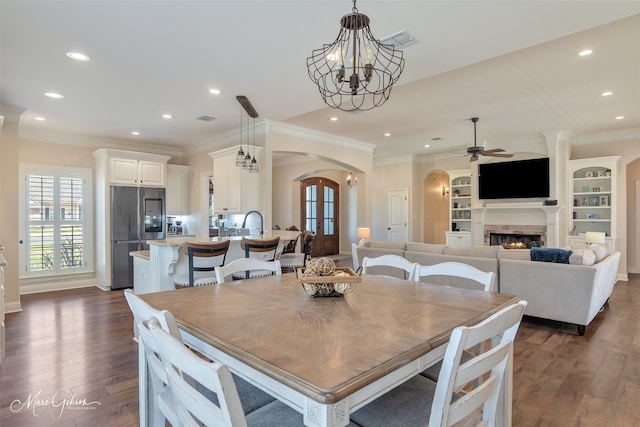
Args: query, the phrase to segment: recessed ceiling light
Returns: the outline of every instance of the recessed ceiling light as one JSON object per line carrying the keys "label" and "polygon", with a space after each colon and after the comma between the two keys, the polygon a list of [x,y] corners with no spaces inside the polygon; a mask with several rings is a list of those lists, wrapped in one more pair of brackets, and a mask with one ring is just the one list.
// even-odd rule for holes
{"label": "recessed ceiling light", "polygon": [[579,56],[587,56],[593,53],[594,52],[590,49],[586,49],[579,52]]}
{"label": "recessed ceiling light", "polygon": [[172,115],[170,114],[163,114],[162,117],[166,119],[171,119],[172,117]]}
{"label": "recessed ceiling light", "polygon": [[68,52],[67,51],[66,56],[74,60],[80,61],[82,62],[86,62],[90,61],[90,57],[88,55],[78,52]]}
{"label": "recessed ceiling light", "polygon": [[610,96],[614,93],[610,91],[606,91],[602,93],[601,92],[601,96],[606,97],[606,96]]}
{"label": "recessed ceiling light", "polygon": [[331,117],[330,120],[332,121],[336,121],[339,119],[336,117]]}
{"label": "recessed ceiling light", "polygon": [[38,116],[33,118],[35,119],[33,120],[39,121],[43,121],[47,120],[43,117]]}
{"label": "recessed ceiling light", "polygon": [[60,99],[64,98],[64,96],[58,93],[52,92],[47,92],[43,94],[45,95],[45,96],[56,99]]}
{"label": "recessed ceiling light", "polygon": [[131,134],[134,135],[140,135],[140,132],[136,131],[132,131]]}
{"label": "recessed ceiling light", "polygon": [[391,133],[388,133],[388,132],[383,135],[386,137],[392,136],[391,135]]}
{"label": "recessed ceiling light", "polygon": [[617,116],[616,115],[615,120],[620,120],[624,119],[624,116]]}
{"label": "recessed ceiling light", "polygon": [[424,147],[426,148],[430,148],[430,145],[429,144],[425,144]]}
{"label": "recessed ceiling light", "polygon": [[220,94],[222,92],[218,89],[213,88],[215,89],[211,89],[210,88],[209,93],[216,95]]}

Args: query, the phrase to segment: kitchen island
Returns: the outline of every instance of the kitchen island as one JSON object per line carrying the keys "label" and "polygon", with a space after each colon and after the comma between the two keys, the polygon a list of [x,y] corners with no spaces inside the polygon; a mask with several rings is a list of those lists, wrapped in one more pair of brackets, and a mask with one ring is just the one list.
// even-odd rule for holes
{"label": "kitchen island", "polygon": [[[174,237],[167,239],[146,241],[149,245],[149,251],[136,251],[129,254],[134,257],[134,293],[138,294],[174,290],[173,276],[188,273],[188,258],[182,249],[187,242],[203,244],[225,240],[230,240],[230,245],[226,258],[226,264],[236,259],[242,258],[246,255],[240,246],[243,236],[229,236],[227,237],[199,238],[191,237]],[[246,236],[247,238],[267,240],[280,237],[277,253],[281,252],[284,246],[293,240],[297,239],[300,234],[300,231],[273,230],[258,236]]]}

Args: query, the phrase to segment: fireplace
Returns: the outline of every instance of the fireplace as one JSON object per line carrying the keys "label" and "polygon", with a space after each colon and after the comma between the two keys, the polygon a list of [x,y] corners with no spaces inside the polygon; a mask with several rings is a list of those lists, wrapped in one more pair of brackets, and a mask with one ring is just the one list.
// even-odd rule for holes
{"label": "fireplace", "polygon": [[505,249],[528,249],[532,247],[540,247],[542,238],[541,234],[523,234],[501,233],[490,233],[490,245],[494,246],[497,245],[501,245]]}
{"label": "fireplace", "polygon": [[547,227],[543,225],[495,225],[485,225],[484,230],[484,235],[485,245],[501,245],[506,249],[527,249],[533,246],[538,246],[547,247]]}

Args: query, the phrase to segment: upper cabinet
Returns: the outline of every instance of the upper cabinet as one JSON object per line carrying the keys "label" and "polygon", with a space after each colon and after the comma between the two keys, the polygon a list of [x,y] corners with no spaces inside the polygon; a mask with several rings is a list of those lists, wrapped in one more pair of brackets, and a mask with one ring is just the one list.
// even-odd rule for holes
{"label": "upper cabinet", "polygon": [[168,164],[167,166],[166,183],[166,204],[167,214],[172,215],[185,215],[189,214],[188,199],[188,182],[189,168],[188,166]]}
{"label": "upper cabinet", "polygon": [[[213,205],[215,214],[247,213],[247,211],[260,209],[260,194],[259,190],[260,182],[260,173],[251,173],[235,165],[238,148],[237,146],[230,149],[223,150],[209,154],[213,159]],[[256,156],[260,159],[261,148],[256,147]],[[259,164],[262,164],[260,160],[258,160]]]}
{"label": "upper cabinet", "polygon": [[109,184],[117,185],[136,186],[166,187],[166,163],[171,157],[167,156],[125,151],[121,150],[99,149],[94,152],[94,156],[104,163],[104,174]]}
{"label": "upper cabinet", "polygon": [[570,244],[583,244],[586,232],[588,231],[605,232],[607,244],[610,250],[615,250],[616,231],[617,179],[617,168],[620,156],[611,156],[606,157],[573,160],[569,160],[570,185],[569,194],[572,199],[569,204],[572,208],[569,220]]}
{"label": "upper cabinet", "polygon": [[457,170],[448,172],[450,179],[450,231],[466,232],[470,232],[471,228],[471,170]]}

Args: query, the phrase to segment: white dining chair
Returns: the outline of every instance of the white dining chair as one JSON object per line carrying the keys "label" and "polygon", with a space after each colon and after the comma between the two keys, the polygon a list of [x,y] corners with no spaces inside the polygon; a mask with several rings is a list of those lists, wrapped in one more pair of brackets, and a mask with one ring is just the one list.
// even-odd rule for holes
{"label": "white dining chair", "polygon": [[[414,278],[416,282],[420,282],[422,278],[434,276],[445,276],[455,278],[467,279],[475,282],[479,285],[479,289],[486,291],[492,290],[495,274],[492,272],[485,272],[467,264],[456,262],[445,262],[431,265],[418,265]],[[474,285],[468,286],[468,282],[459,283],[453,280],[446,284],[453,286],[468,288]]]}
{"label": "white dining chair", "polygon": [[[462,425],[485,426],[511,426],[513,342],[523,315],[527,302],[520,301],[499,311],[483,321],[473,326],[460,326],[453,330],[445,352],[439,381],[435,382],[421,375],[417,375],[351,414],[351,420],[360,425],[370,427],[382,426],[387,427],[399,427],[423,425],[448,427],[462,421]],[[477,355],[468,363],[461,363],[461,357],[465,349],[487,341],[498,335],[500,339],[496,344]],[[474,382],[478,378],[482,378],[482,382]]]}
{"label": "white dining chair", "polygon": [[[465,288],[476,288],[487,292],[491,290],[494,282],[494,272],[484,272],[472,266],[463,263],[455,262],[444,262],[428,266],[418,265],[414,278],[417,283],[423,278],[432,278],[435,276],[444,276],[448,278],[445,283],[449,286]],[[434,381],[438,381],[440,370],[441,372],[441,361],[426,369],[420,374]],[[479,351],[470,349],[462,354],[462,361],[465,362],[473,357],[473,353]],[[465,279],[463,282],[456,279]],[[433,284],[438,282],[429,282]]]}
{"label": "white dining chair", "polygon": [[244,279],[249,278],[263,277],[273,275],[281,275],[282,271],[280,263],[278,260],[272,261],[268,261],[252,258],[240,258],[233,261],[224,266],[219,266],[215,268],[215,272],[217,283],[223,283],[229,277]]}
{"label": "white dining chair", "polygon": [[134,318],[134,338],[138,343],[139,389],[139,408],[141,420],[141,425],[164,426],[166,418],[173,425],[177,419],[171,401],[164,392],[165,385],[167,381],[162,362],[158,362],[153,346],[147,347],[143,335],[145,331],[144,322],[153,319],[169,334],[181,340],[181,335],[172,313],[166,310],[157,310],[133,293],[131,289],[125,289],[124,294]]}
{"label": "white dining chair", "polygon": [[[173,399],[178,419],[178,426],[235,427],[257,426],[261,427],[276,426],[290,427],[303,425],[303,415],[278,401],[273,401],[246,415],[245,414],[232,376],[226,365],[216,361],[205,360],[187,349],[179,340],[167,333],[156,323],[150,323],[150,329],[160,354],[169,383],[169,391]],[[194,379],[189,381],[184,378]],[[212,399],[213,394],[216,398]]]}
{"label": "white dining chair", "polygon": [[[125,297],[134,316],[134,328],[139,348],[138,356],[139,360],[139,401],[141,421],[141,425],[164,426],[166,420],[176,419],[172,409],[173,405],[168,401],[164,388],[167,383],[164,375],[158,375],[157,366],[157,349],[149,349],[144,342],[140,343],[141,334],[145,332],[143,325],[153,319],[157,322],[164,331],[182,343],[182,338],[178,326],[172,313],[166,310],[158,310],[152,307],[129,289],[124,291]],[[245,413],[250,413],[275,400],[274,398],[243,379],[233,375],[234,382],[241,399],[242,407]],[[185,349],[189,350],[183,342]],[[144,409],[148,407],[148,411]]]}
{"label": "white dining chair", "polygon": [[377,257],[363,257],[361,275],[381,275],[401,278],[407,280],[414,280],[414,275],[418,264],[407,260],[399,255],[388,254]]}

